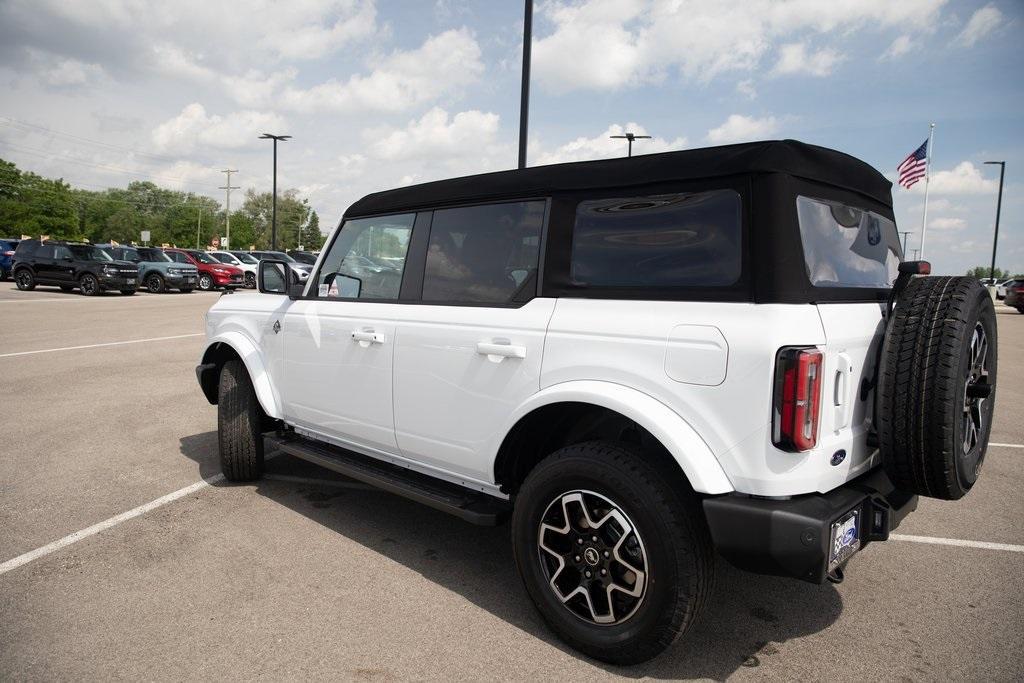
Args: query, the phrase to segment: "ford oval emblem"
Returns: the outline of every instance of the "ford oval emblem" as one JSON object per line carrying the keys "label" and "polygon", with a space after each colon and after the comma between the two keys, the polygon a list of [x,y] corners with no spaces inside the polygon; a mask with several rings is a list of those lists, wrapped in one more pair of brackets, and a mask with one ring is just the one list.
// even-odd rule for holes
{"label": "ford oval emblem", "polygon": [[846,456],[846,452],[844,449],[840,449],[833,454],[831,458],[831,466],[837,466],[845,460]]}

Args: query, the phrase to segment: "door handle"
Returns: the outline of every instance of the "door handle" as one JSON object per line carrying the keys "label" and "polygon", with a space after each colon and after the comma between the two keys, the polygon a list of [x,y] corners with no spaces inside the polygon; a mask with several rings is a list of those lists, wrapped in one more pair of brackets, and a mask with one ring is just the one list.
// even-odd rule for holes
{"label": "door handle", "polygon": [[499,362],[505,358],[514,358],[523,359],[526,355],[526,347],[511,344],[507,342],[495,341],[497,342],[478,342],[476,346],[476,350],[478,354],[487,356],[490,361]]}
{"label": "door handle", "polygon": [[381,333],[377,333],[372,330],[354,330],[351,335],[352,340],[358,342],[362,346],[367,347],[371,344],[383,344],[385,341],[385,335]]}

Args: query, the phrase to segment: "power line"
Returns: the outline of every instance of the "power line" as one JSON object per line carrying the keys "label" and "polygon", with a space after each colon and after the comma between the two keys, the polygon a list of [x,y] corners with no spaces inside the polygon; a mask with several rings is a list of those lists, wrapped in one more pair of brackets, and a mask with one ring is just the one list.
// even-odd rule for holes
{"label": "power line", "polygon": [[46,133],[52,136],[58,136],[68,138],[106,148],[115,150],[124,151],[140,155],[168,161],[180,161],[181,159],[159,154],[147,152],[131,148],[116,145],[83,137],[73,134],[59,131],[5,116],[0,116],[1,123],[18,127],[29,128]]}

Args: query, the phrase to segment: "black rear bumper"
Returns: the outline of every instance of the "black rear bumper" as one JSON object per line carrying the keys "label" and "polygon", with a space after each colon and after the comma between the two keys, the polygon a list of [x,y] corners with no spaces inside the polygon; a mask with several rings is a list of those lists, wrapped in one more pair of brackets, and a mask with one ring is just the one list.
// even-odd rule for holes
{"label": "black rear bumper", "polygon": [[918,496],[895,489],[880,467],[871,472],[827,493],[802,495],[785,500],[768,499],[732,494],[705,499],[703,505],[713,541],[719,553],[738,568],[757,573],[797,578],[820,584],[827,576],[832,524],[853,510],[859,510],[860,527],[859,534],[861,549],[872,541],[884,541],[908,513],[917,508]]}

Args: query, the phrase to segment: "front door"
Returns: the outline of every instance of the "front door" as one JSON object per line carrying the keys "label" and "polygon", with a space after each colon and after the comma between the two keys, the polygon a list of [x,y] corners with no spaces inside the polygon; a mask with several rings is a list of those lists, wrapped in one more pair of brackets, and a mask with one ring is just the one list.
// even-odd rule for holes
{"label": "front door", "polygon": [[281,322],[284,341],[282,380],[286,419],[300,427],[365,452],[397,455],[394,428],[392,374],[396,335],[395,319],[402,304],[397,304],[415,213],[347,221],[332,244],[315,279],[306,289],[306,296],[291,305]]}
{"label": "front door", "polygon": [[485,483],[493,483],[491,448],[513,410],[538,390],[546,329],[556,300],[536,298],[540,240],[546,202],[524,201],[434,211],[428,243],[421,305],[403,307],[395,352],[395,413],[397,442],[403,456],[457,476]]}

